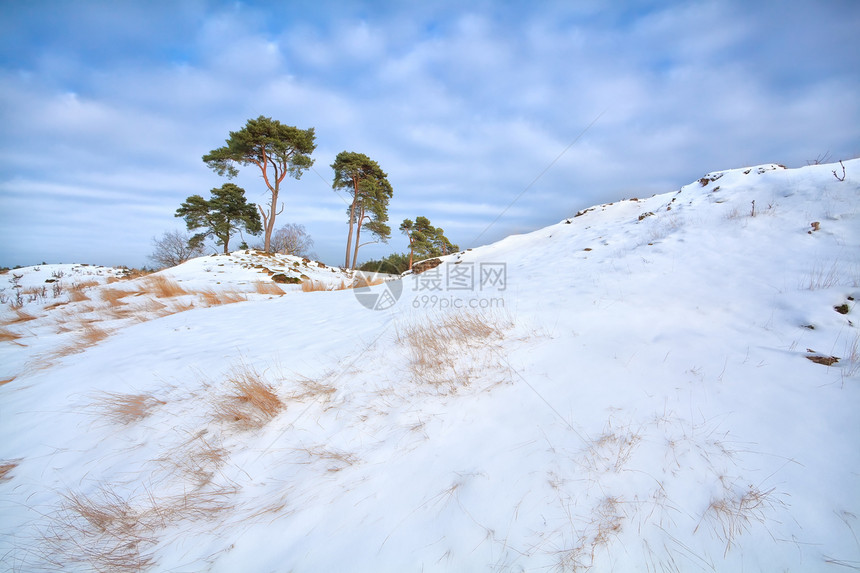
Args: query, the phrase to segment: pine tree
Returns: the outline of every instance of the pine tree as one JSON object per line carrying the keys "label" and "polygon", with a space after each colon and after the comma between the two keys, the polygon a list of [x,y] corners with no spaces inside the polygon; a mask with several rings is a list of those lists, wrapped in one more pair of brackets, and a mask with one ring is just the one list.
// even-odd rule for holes
{"label": "pine tree", "polygon": [[176,211],[175,216],[185,218],[188,230],[204,229],[191,238],[189,245],[200,246],[207,237],[215,237],[217,245],[223,245],[225,255],[229,253],[229,239],[234,232],[243,228],[252,235],[258,234],[263,230],[255,204],[246,202],[244,189],[231,183],[227,183],[222,186],[211,190],[211,199],[207,200],[199,195],[193,195],[187,198]]}
{"label": "pine tree", "polygon": [[[349,228],[344,267],[356,268],[358,248],[371,242],[386,241],[390,238],[391,230],[387,224],[388,218],[388,204],[394,193],[387,175],[377,163],[364,154],[344,151],[339,153],[331,166],[335,173],[333,189],[343,189],[352,195],[352,200],[347,211]],[[360,242],[362,228],[374,235],[377,240],[364,243]]]}
{"label": "pine tree", "polygon": [[275,217],[283,211],[283,203],[280,212],[277,207],[281,184],[287,175],[299,180],[302,173],[313,165],[313,161],[310,157],[316,146],[315,142],[314,127],[304,130],[285,125],[268,117],[260,116],[256,119],[248,120],[245,127],[236,132],[231,132],[225,146],[212,150],[202,158],[205,163],[220,175],[231,178],[239,174],[236,165],[256,165],[260,170],[265,183],[271,194],[271,201],[267,211],[258,205],[265,231],[264,240],[264,249],[269,253],[272,233],[274,229]]}

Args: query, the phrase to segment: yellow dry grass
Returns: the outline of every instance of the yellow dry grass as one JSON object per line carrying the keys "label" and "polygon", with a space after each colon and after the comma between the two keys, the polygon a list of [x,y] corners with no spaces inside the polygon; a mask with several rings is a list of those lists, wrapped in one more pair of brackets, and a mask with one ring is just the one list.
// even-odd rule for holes
{"label": "yellow dry grass", "polygon": [[193,302],[175,302],[170,308],[170,313],[173,314],[184,312],[195,308]]}
{"label": "yellow dry grass", "polygon": [[4,385],[13,381],[16,377],[14,376],[7,378],[1,378],[0,381],[0,386]]}
{"label": "yellow dry grass", "polygon": [[99,416],[114,423],[125,425],[141,420],[149,416],[154,408],[166,403],[148,394],[128,394],[109,392],[103,392],[95,397],[94,405]]}
{"label": "yellow dry grass", "polygon": [[38,317],[19,309],[15,311],[15,316],[8,320],[4,322],[7,324],[16,324],[33,320],[37,319]]}
{"label": "yellow dry grass", "polygon": [[132,292],[109,288],[101,289],[100,298],[110,306],[113,307],[124,304],[121,299],[130,296]]}
{"label": "yellow dry grass", "polygon": [[81,302],[91,300],[89,296],[84,292],[84,288],[79,285],[73,285],[69,290],[69,302]]}
{"label": "yellow dry grass", "polygon": [[177,283],[161,275],[154,275],[146,278],[142,283],[143,292],[152,294],[158,298],[170,298],[190,294]]}
{"label": "yellow dry grass", "polygon": [[434,388],[437,392],[452,393],[471,384],[474,379],[491,371],[497,372],[497,384],[509,378],[510,368],[503,365],[501,356],[491,346],[494,342],[504,338],[504,330],[513,325],[509,319],[495,313],[463,312],[434,317],[416,318],[411,322],[397,326],[396,341],[407,348],[407,367],[414,382]]}
{"label": "yellow dry grass", "polygon": [[231,391],[219,399],[216,404],[216,416],[221,419],[227,420],[244,429],[254,429],[262,427],[286,407],[273,388],[255,368],[241,363],[230,370],[227,380]]}
{"label": "yellow dry grass", "polygon": [[0,342],[4,342],[13,341],[18,339],[23,336],[19,334],[6,329],[0,328]]}
{"label": "yellow dry grass", "polygon": [[62,570],[73,564],[85,565],[91,570],[108,573],[146,570],[155,564],[154,552],[160,531],[181,520],[212,520],[233,506],[228,498],[237,491],[230,488],[195,491],[159,498],[147,491],[137,496],[125,496],[107,486],[103,486],[91,496],[73,492],[64,495],[64,501],[59,510],[50,516],[50,525],[43,533],[44,546],[43,557],[49,563]]}
{"label": "yellow dry grass", "polygon": [[254,283],[255,291],[256,293],[266,295],[283,295],[284,291],[274,283],[270,282],[257,281]]}
{"label": "yellow dry grass", "polygon": [[0,460],[0,482],[7,481],[11,479],[11,471],[20,464],[20,459],[13,460]]}
{"label": "yellow dry grass", "polygon": [[[301,283],[301,288],[302,292],[315,292],[333,290],[338,290],[340,289],[335,289],[323,282],[319,281],[308,280]],[[343,282],[341,282],[341,288],[345,288]]]}
{"label": "yellow dry grass", "polygon": [[215,293],[217,292],[209,290],[197,292],[197,294],[203,299],[204,304],[207,306],[216,306],[240,302],[247,301],[247,296],[243,293],[231,290],[227,290]]}
{"label": "yellow dry grass", "polygon": [[109,337],[111,332],[94,325],[90,324],[85,326],[81,329],[79,338],[73,342],[62,347],[48,356],[48,358],[57,358],[79,353]]}

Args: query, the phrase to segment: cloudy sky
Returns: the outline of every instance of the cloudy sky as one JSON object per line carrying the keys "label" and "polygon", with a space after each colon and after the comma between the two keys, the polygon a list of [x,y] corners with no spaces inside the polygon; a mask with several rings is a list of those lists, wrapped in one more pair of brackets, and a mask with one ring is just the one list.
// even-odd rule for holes
{"label": "cloudy sky", "polygon": [[[283,188],[284,211],[277,221],[304,224],[322,261],[342,265],[346,236],[345,196],[331,190],[331,161],[343,149],[367,154],[385,169],[395,190],[389,213],[395,233],[387,245],[363,247],[360,260],[406,250],[406,241],[395,229],[404,218],[425,215],[463,249],[554,223],[593,204],[672,191],[710,171],[773,162],[795,167],[825,156],[835,160],[860,156],[860,3],[853,0],[737,1],[388,2],[52,1],[0,0],[0,266],[29,265],[45,261],[137,266],[149,264],[153,236],[185,226],[173,213],[185,198],[224,184],[200,159],[251,118],[264,115],[301,128],[316,128],[315,168]],[[258,173],[247,167],[236,180],[255,203],[268,197]]]}

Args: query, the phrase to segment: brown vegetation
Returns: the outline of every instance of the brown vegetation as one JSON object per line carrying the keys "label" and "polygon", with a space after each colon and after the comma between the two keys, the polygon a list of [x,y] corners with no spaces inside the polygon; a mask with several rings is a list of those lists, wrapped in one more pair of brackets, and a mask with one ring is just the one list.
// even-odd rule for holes
{"label": "brown vegetation", "polygon": [[7,481],[11,479],[11,472],[20,462],[19,458],[15,460],[0,460],[0,483]]}
{"label": "brown vegetation", "polygon": [[228,376],[228,383],[232,391],[228,394],[223,396],[216,404],[216,413],[218,417],[234,423],[244,429],[253,429],[262,427],[278,414],[285,406],[272,387],[254,367],[242,364],[232,368]]}
{"label": "brown vegetation", "polygon": [[156,406],[166,403],[148,394],[128,394],[109,392],[104,392],[96,396],[95,405],[100,416],[114,423],[126,425],[138,421],[147,417]]}
{"label": "brown vegetation", "polygon": [[170,298],[190,294],[177,283],[161,275],[152,275],[143,280],[143,284],[144,292],[150,293],[159,298]]}

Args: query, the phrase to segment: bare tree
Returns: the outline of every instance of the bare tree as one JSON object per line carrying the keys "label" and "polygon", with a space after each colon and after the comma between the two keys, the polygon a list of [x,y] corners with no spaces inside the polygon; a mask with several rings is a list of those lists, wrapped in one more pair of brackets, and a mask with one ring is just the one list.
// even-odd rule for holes
{"label": "bare tree", "polygon": [[314,242],[303,225],[290,223],[283,226],[276,230],[271,239],[270,251],[297,256],[310,257]]}
{"label": "bare tree", "polygon": [[191,237],[184,233],[175,230],[164,232],[160,238],[153,238],[154,252],[148,257],[161,268],[172,267],[204,254],[204,247],[202,243],[190,244]]}

